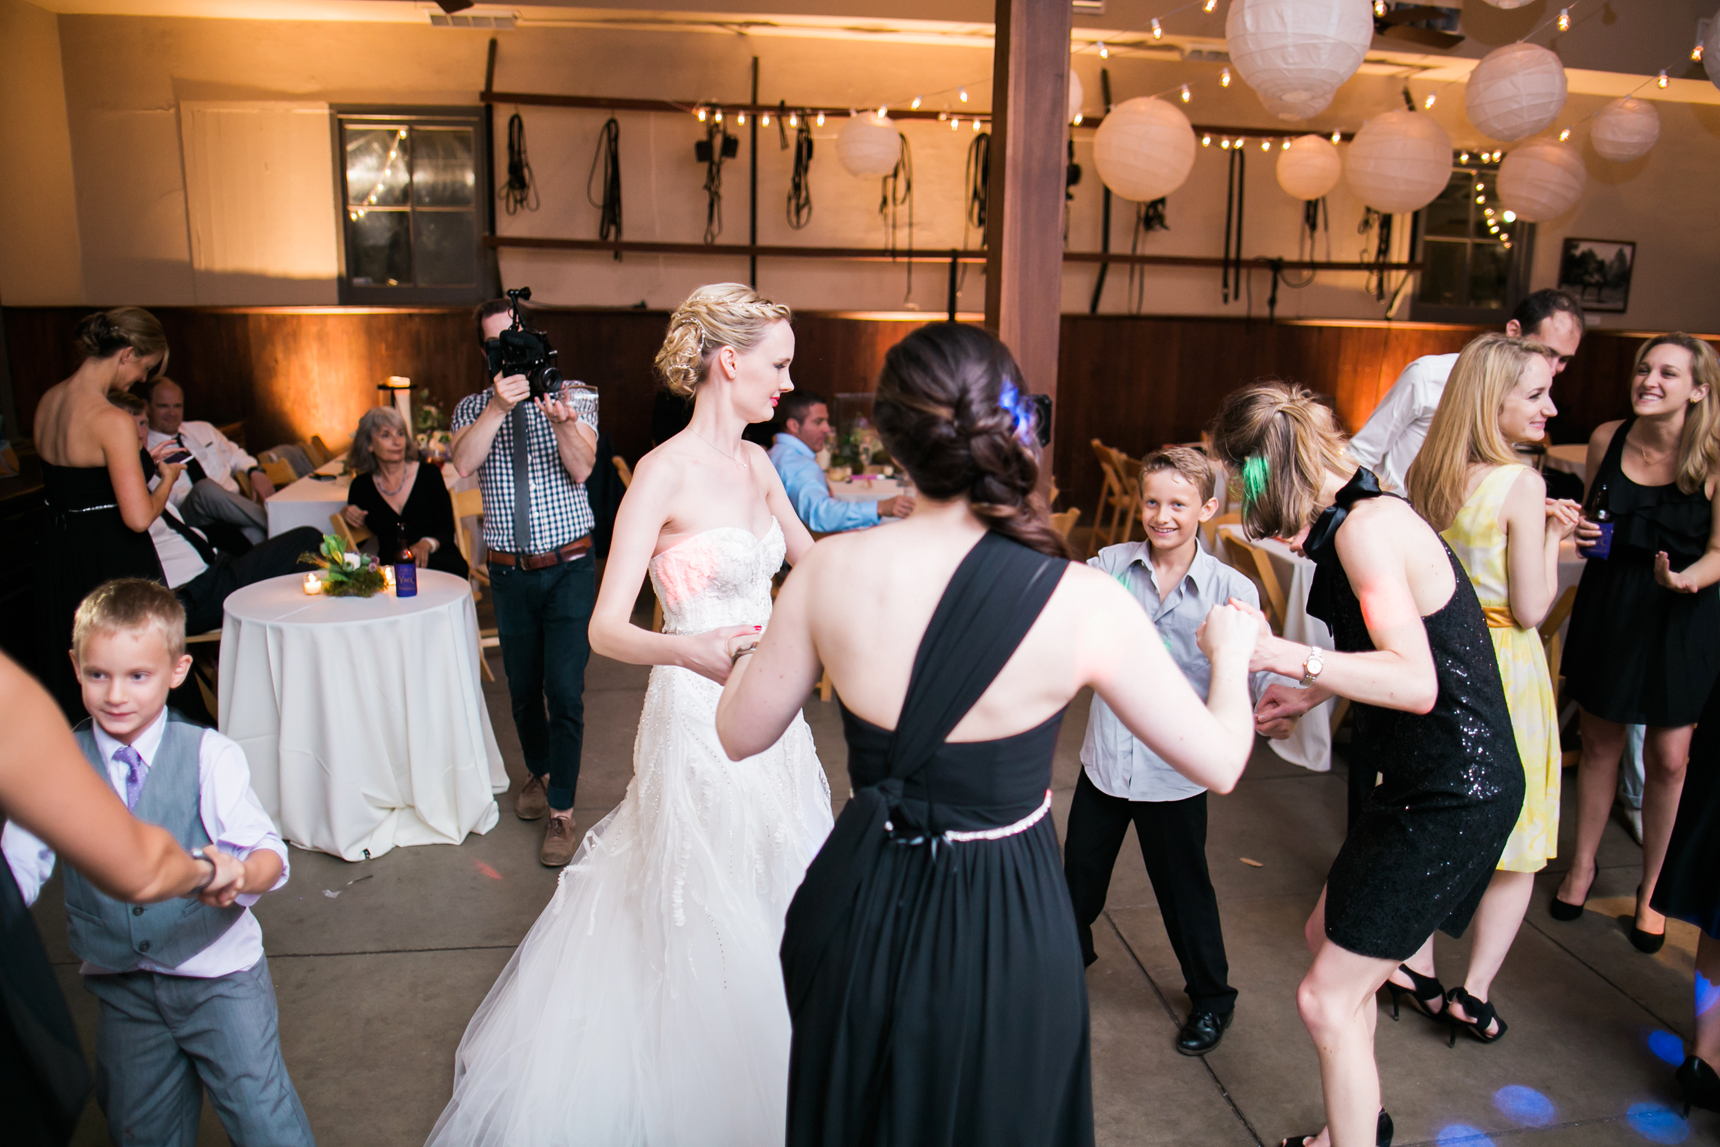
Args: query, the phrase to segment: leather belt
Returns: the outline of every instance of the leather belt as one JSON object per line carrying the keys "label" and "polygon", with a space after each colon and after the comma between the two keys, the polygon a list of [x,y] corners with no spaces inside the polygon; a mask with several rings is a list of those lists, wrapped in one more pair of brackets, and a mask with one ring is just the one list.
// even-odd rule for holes
{"label": "leather belt", "polygon": [[527,570],[550,568],[573,561],[590,551],[592,542],[589,534],[553,551],[539,554],[517,554],[493,550],[487,551],[487,562]]}

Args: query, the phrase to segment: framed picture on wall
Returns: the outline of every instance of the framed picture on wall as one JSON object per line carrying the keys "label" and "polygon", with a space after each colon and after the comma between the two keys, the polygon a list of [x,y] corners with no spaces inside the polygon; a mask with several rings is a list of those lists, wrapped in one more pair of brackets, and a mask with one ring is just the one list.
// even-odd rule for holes
{"label": "framed picture on wall", "polygon": [[1563,243],[1557,287],[1575,296],[1585,311],[1622,313],[1627,310],[1629,289],[1634,265],[1634,242],[1573,238],[1566,238]]}

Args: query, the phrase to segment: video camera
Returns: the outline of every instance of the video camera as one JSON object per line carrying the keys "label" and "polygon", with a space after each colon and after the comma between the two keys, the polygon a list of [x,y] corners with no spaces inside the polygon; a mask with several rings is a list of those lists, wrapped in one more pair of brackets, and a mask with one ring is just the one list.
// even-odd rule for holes
{"label": "video camera", "polygon": [[486,341],[485,347],[490,377],[524,375],[528,378],[533,398],[558,396],[565,381],[555,364],[557,352],[551,345],[546,331],[525,328],[520,304],[531,299],[529,286],[505,291],[510,301],[511,327],[502,331],[497,338]]}

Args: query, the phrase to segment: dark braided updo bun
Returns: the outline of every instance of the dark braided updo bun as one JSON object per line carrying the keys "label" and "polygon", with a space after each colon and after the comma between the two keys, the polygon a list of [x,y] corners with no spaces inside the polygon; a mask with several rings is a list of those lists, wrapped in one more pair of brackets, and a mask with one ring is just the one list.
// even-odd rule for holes
{"label": "dark braided updo bun", "polygon": [[989,528],[1041,553],[1067,559],[1065,540],[1050,526],[1046,502],[1038,492],[1039,468],[1037,449],[1032,443],[1032,413],[1018,364],[1002,341],[976,327],[941,321],[918,329],[888,351],[875,395],[874,421],[887,449],[909,474],[918,490],[931,500],[965,499]]}

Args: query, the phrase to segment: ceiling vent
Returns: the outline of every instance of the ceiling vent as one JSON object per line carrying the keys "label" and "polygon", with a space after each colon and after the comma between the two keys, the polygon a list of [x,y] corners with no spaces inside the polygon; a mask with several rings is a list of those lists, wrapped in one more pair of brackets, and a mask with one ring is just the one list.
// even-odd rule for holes
{"label": "ceiling vent", "polygon": [[1105,15],[1106,5],[1105,0],[1072,0],[1072,10],[1074,15],[1090,17],[1101,17]]}
{"label": "ceiling vent", "polygon": [[433,11],[428,18],[432,26],[474,29],[513,29],[516,24],[516,16],[485,16],[449,15]]}

